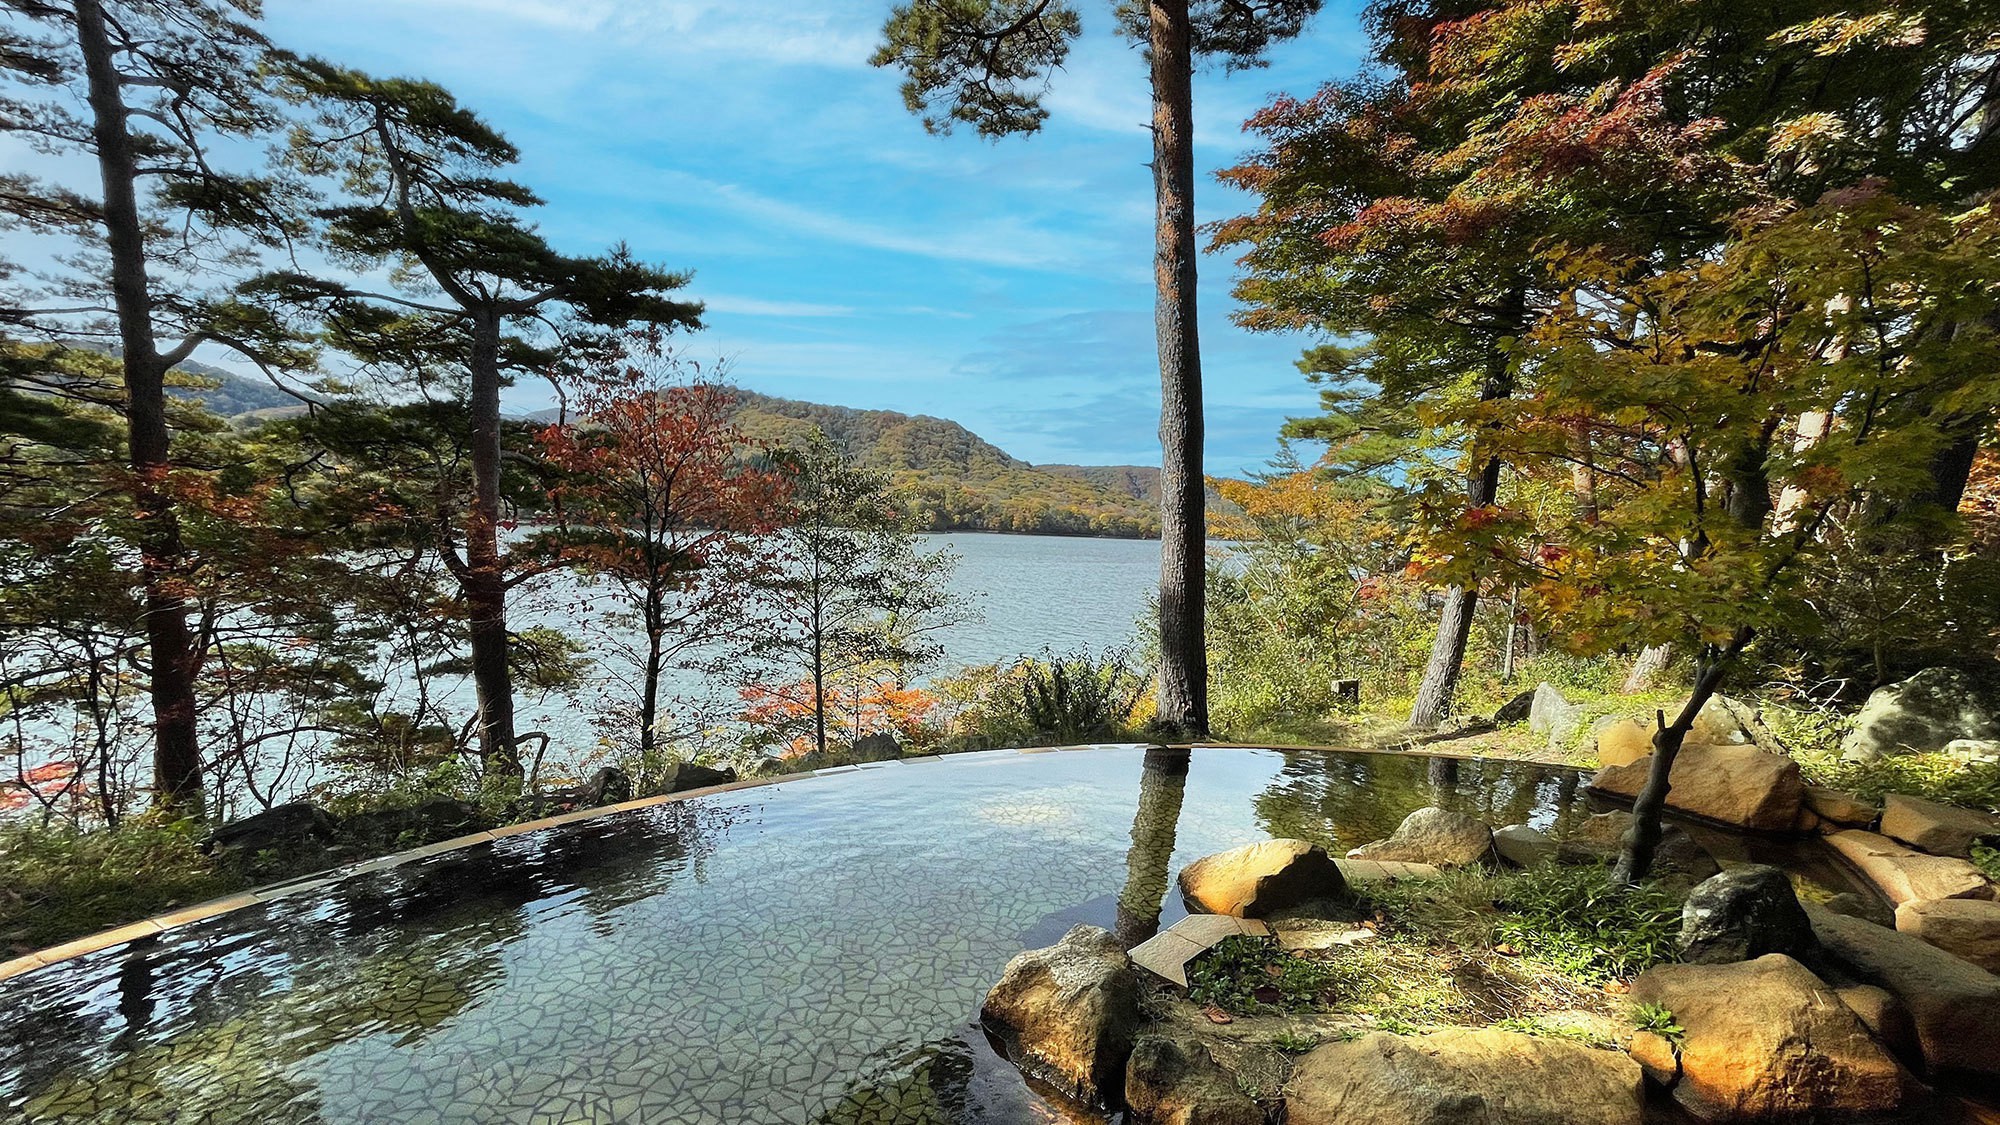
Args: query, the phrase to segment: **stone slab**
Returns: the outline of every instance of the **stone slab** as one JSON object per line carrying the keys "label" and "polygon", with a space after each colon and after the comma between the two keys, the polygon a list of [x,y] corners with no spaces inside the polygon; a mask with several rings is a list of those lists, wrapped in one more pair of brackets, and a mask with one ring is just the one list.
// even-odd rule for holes
{"label": "stone slab", "polygon": [[1825,835],[1824,840],[1896,905],[1916,900],[1964,898],[1992,899],[1994,886],[1966,860],[1920,853],[1879,834],[1850,829]]}

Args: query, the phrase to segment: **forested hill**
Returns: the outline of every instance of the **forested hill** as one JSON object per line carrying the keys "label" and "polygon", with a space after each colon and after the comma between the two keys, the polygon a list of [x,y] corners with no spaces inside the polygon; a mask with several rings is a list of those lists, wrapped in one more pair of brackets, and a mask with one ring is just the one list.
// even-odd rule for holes
{"label": "forested hill", "polygon": [[931,530],[973,530],[1137,537],[1150,537],[1158,534],[1158,512],[1144,489],[1128,483],[1152,478],[1156,497],[1158,470],[1141,467],[1034,466],[1010,455],[955,422],[927,416],[817,404],[739,391],[738,424],[754,439],[784,444],[798,442],[817,426],[866,468],[887,474]]}
{"label": "forested hill", "polygon": [[[1014,457],[955,422],[934,417],[811,403],[738,390],[737,422],[751,439],[781,444],[800,442],[817,426],[865,467],[886,474],[930,531],[969,530],[1140,538],[1158,536],[1158,468],[1136,466],[1033,465]],[[180,387],[172,393],[203,400],[209,408],[242,423],[292,413],[299,402],[263,382],[204,365],[184,363],[182,370],[214,386]],[[552,421],[553,410],[528,415],[528,421]]]}

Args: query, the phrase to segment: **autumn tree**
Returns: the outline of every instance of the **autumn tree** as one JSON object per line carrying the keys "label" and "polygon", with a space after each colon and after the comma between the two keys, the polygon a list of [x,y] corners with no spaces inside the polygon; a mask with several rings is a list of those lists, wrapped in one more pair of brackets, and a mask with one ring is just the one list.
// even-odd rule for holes
{"label": "autumn tree", "polygon": [[[1359,344],[1320,351],[1316,372],[1324,385],[1347,392],[1328,414],[1328,435],[1418,433],[1420,443],[1373,441],[1365,471],[1381,472],[1380,454],[1407,457],[1398,468],[1411,481],[1453,476],[1457,509],[1489,513],[1501,495],[1503,462],[1468,456],[1476,435],[1428,424],[1440,408],[1509,397],[1525,377],[1511,345],[1570,289],[1541,252],[1548,244],[1602,245],[1623,256],[1681,253],[1712,241],[1739,179],[1729,162],[1706,150],[1706,122],[1680,120],[1668,107],[1667,70],[1641,71],[1628,85],[1601,86],[1561,56],[1567,9],[1535,4],[1382,2],[1367,11],[1376,71],[1328,84],[1308,99],[1281,98],[1248,123],[1266,146],[1221,178],[1259,196],[1257,211],[1218,225],[1216,244],[1243,249],[1240,323],[1255,330],[1312,330]],[[1448,586],[1434,642],[1409,718],[1413,728],[1435,727],[1453,707],[1480,594],[1477,584]]]}
{"label": "autumn tree", "polygon": [[[948,550],[926,552],[879,476],[859,469],[819,430],[801,447],[776,452],[788,482],[789,497],[757,586],[770,599],[760,652],[781,677],[802,676],[801,695],[792,699],[783,684],[751,693],[753,700],[778,704],[762,709],[777,716],[793,712],[807,718],[813,748],[823,753],[829,748],[829,719],[840,696],[860,703],[878,684],[875,677],[864,691],[857,682],[874,669],[887,668],[889,689],[906,689],[910,676],[943,655],[936,632],[966,617],[966,605],[948,586],[958,559]],[[894,700],[877,700],[876,709],[886,709]]]}
{"label": "autumn tree", "polygon": [[96,172],[94,185],[8,174],[0,186],[0,213],[9,225],[55,239],[57,265],[39,275],[21,275],[5,302],[8,320],[24,332],[104,347],[122,358],[120,402],[138,565],[145,610],[147,689],[152,706],[155,799],[199,816],[203,803],[203,766],[198,737],[196,683],[203,657],[190,621],[188,575],[200,565],[183,543],[174,442],[166,391],[169,372],[205,344],[228,348],[274,372],[308,360],[277,331],[271,318],[237,300],[218,279],[298,231],[294,191],[269,175],[232,169],[230,161],[278,127],[273,103],[259,81],[270,47],[256,27],[257,0],[19,0],[11,2],[0,66],[0,128],[42,153],[87,159]]}
{"label": "autumn tree", "polygon": [[732,420],[736,399],[728,387],[684,374],[681,363],[654,340],[640,339],[619,361],[580,377],[575,420],[543,430],[540,437],[548,461],[559,471],[553,499],[565,525],[565,555],[584,572],[611,582],[640,627],[637,745],[643,759],[655,753],[660,723],[662,678],[672,668],[692,668],[717,677],[741,662],[756,617],[754,592],[764,558],[763,537],[773,531],[783,509],[786,483],[782,475],[753,457],[759,453]]}
{"label": "autumn tree", "polygon": [[[1669,642],[1697,655],[1695,690],[1675,717],[1660,716],[1650,770],[1616,874],[1629,882],[1649,873],[1674,762],[1701,709],[1737,670],[1748,647],[1772,628],[1795,628],[1817,616],[1807,600],[1814,562],[1839,546],[1828,525],[1843,514],[1864,513],[1877,527],[1924,525],[1953,518],[1935,499],[1931,468],[1964,417],[1982,417],[2000,397],[1989,374],[2000,361],[2000,342],[1985,324],[2000,301],[1991,266],[2000,229],[1989,205],[1955,214],[1908,203],[1873,183],[1829,194],[1812,207],[1751,224],[1721,252],[1633,282],[1629,265],[1595,258],[1569,259],[1580,295],[1540,323],[1522,345],[1537,374],[1532,389],[1503,403],[1468,404],[1460,420],[1479,433],[1479,451],[1531,463],[1559,456],[1578,417],[1617,439],[1600,446],[1605,484],[1598,521],[1538,521],[1522,510],[1442,522],[1428,545],[1427,565],[1461,582],[1499,566],[1525,588],[1537,613],[1562,625],[1562,642],[1582,652]],[[1831,421],[1818,441],[1798,441],[1797,419],[1818,413]]]}
{"label": "autumn tree", "polygon": [[516,740],[507,592],[526,577],[503,541],[501,391],[520,374],[551,376],[561,367],[607,353],[612,333],[644,325],[663,331],[698,325],[699,305],[673,297],[688,277],[636,262],[622,246],[598,258],[571,256],[556,250],[531,227],[526,214],[541,201],[528,189],[499,175],[519,158],[513,145],[437,85],[417,80],[376,78],[317,60],[288,67],[291,94],[316,116],[292,140],[291,155],[301,174],[340,178],[351,198],[322,212],[321,245],[334,261],[359,274],[384,271],[387,286],[287,273],[264,277],[255,290],[289,300],[325,321],[325,338],[378,376],[462,397],[468,411],[469,484],[460,535],[442,555],[464,596],[482,758],[493,777],[518,778],[524,774]]}
{"label": "autumn tree", "polygon": [[[1161,659],[1158,725],[1188,737],[1205,737],[1208,729],[1208,674],[1204,647],[1205,497],[1203,470],[1204,419],[1196,306],[1197,247],[1195,238],[1192,79],[1197,66],[1213,61],[1232,71],[1260,66],[1270,45],[1294,37],[1321,6],[1321,0],[1119,0],[1111,12],[1122,32],[1146,49],[1153,106],[1156,322],[1162,393],[1162,564],[1158,616]],[[903,100],[934,134],[967,124],[985,138],[1034,133],[1047,117],[1036,85],[1062,64],[1081,27],[1079,12],[1065,0],[914,0],[893,8],[873,63],[904,71]]]}

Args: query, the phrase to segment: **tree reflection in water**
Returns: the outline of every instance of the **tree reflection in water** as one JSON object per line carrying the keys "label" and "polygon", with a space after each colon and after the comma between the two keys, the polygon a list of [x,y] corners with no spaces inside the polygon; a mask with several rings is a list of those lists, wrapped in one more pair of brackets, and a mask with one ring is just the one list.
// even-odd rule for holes
{"label": "tree reflection in water", "polygon": [[1191,750],[1153,747],[1146,751],[1142,768],[1138,801],[1132,827],[1126,878],[1117,901],[1115,929],[1118,937],[1129,947],[1151,938],[1158,930],[1191,760]]}

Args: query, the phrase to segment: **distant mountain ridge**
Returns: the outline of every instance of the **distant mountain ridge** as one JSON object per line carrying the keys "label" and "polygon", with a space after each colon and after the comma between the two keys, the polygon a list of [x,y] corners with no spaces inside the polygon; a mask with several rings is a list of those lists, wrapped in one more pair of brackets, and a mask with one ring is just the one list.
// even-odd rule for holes
{"label": "distant mountain ridge", "polygon": [[[972,530],[1149,538],[1158,536],[1157,469],[1138,466],[1037,466],[1012,456],[954,421],[928,416],[818,404],[738,390],[737,424],[753,439],[778,444],[801,443],[816,426],[865,468],[888,475],[897,494],[912,504],[919,521],[933,531]],[[1144,496],[1149,473],[1154,501]]]}
{"label": "distant mountain ridge", "polygon": [[[985,531],[1140,538],[1158,537],[1159,468],[1140,466],[1034,465],[1013,456],[958,423],[935,417],[804,402],[737,389],[736,422],[752,440],[784,445],[801,443],[817,426],[861,466],[887,476],[920,525],[932,531]],[[205,365],[189,363],[179,369],[219,384],[216,388],[174,387],[170,393],[203,401],[209,408],[241,423],[281,416],[302,408],[297,400],[264,382]],[[552,408],[526,415],[526,421],[552,422],[557,414]]]}

